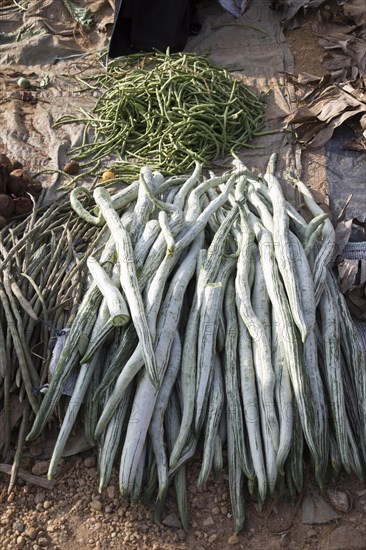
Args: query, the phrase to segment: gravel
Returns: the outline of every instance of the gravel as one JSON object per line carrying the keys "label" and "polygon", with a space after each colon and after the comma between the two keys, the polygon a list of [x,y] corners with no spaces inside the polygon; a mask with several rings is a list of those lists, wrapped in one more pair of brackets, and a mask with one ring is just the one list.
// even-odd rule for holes
{"label": "gravel", "polygon": [[[96,457],[89,453],[83,456],[76,456],[65,459],[55,479],[55,485],[52,491],[26,483],[16,485],[14,491],[7,497],[8,477],[0,473],[0,550],[11,550],[21,548],[28,550],[41,550],[47,548],[54,550],[141,550],[222,550],[233,546],[242,549],[281,548],[281,538],[272,534],[283,531],[287,525],[293,525],[286,540],[287,549],[311,550],[315,539],[328,542],[329,526],[317,526],[315,531],[311,526],[301,525],[301,509],[294,521],[294,505],[287,499],[277,499],[272,514],[256,511],[254,498],[247,496],[247,522],[246,531],[238,536],[233,534],[233,523],[226,475],[216,483],[210,480],[204,490],[197,490],[196,485],[199,469],[198,463],[188,469],[187,480],[191,527],[187,533],[182,528],[176,505],[174,485],[169,489],[163,522],[158,525],[153,522],[153,506],[144,506],[140,503],[132,505],[118,493],[118,470],[114,471],[109,486],[102,494],[98,494],[98,478],[90,476],[90,470],[96,467]],[[366,519],[362,513],[363,486],[356,480],[345,488],[354,499],[354,507],[350,513],[343,516],[331,537],[333,550],[337,550],[337,540],[347,541],[347,548],[360,548],[366,532]],[[41,462],[38,455],[30,459],[29,470]],[[353,529],[350,524],[351,518],[358,518]]]}

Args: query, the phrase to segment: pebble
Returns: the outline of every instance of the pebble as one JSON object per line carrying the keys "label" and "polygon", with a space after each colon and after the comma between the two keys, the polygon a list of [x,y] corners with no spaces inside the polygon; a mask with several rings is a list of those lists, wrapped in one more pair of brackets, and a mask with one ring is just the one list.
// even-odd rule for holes
{"label": "pebble", "polygon": [[47,538],[43,537],[40,537],[37,542],[38,542],[39,546],[42,547],[46,547],[48,546],[48,542]]}
{"label": "pebble", "polygon": [[209,516],[203,520],[203,526],[208,527],[210,527],[214,525],[214,521],[212,517],[210,516]]}
{"label": "pebble", "polygon": [[112,513],[113,510],[111,506],[110,505],[106,505],[104,511],[106,511],[104,512],[108,514]]}
{"label": "pebble", "polygon": [[37,476],[41,476],[47,473],[49,466],[49,462],[47,461],[37,461],[34,465],[32,469],[32,474]]}
{"label": "pebble", "polygon": [[26,541],[25,540],[23,537],[24,536],[18,536],[16,540],[17,549],[18,548],[23,548],[25,544]]}
{"label": "pebble", "polygon": [[348,525],[343,525],[335,529],[330,533],[327,546],[325,543],[324,547],[328,550],[343,550],[347,547],[347,550],[365,550],[365,540],[363,536],[353,527]]}
{"label": "pebble", "polygon": [[178,539],[181,541],[185,541],[187,535],[185,531],[183,529],[179,529],[176,534],[177,534]]}
{"label": "pebble", "polygon": [[25,533],[27,537],[28,537],[33,540],[35,540],[37,537],[38,532],[37,531],[34,527],[31,527],[27,529]]}
{"label": "pebble", "polygon": [[218,537],[218,535],[216,534],[212,534],[208,539],[209,544],[212,544]]}
{"label": "pebble", "polygon": [[44,509],[49,509],[52,505],[53,504],[49,501],[45,501],[43,504]]}
{"label": "pebble", "polygon": [[176,514],[175,513],[171,513],[166,516],[162,522],[162,523],[168,527],[176,528],[181,529],[182,526],[180,521]]}
{"label": "pebble", "polygon": [[102,503],[100,502],[101,501],[95,500],[91,502],[90,505],[89,505],[92,510],[97,511],[101,511],[102,509]]}
{"label": "pebble", "polygon": [[317,531],[316,533],[315,529],[308,529],[306,533],[307,537],[311,538],[316,536],[317,535]]}
{"label": "pebble", "polygon": [[227,515],[228,512],[227,507],[223,506],[225,507],[221,507],[221,512],[223,515]]}
{"label": "pebble", "polygon": [[213,515],[217,515],[221,512],[220,511],[219,507],[215,506],[211,511],[211,512]]}
{"label": "pebble", "polygon": [[25,527],[24,523],[18,521],[13,523],[13,530],[18,532],[21,533],[24,531]]}
{"label": "pebble", "polygon": [[35,495],[35,499],[34,500],[35,504],[42,503],[45,501],[45,494],[40,492]]}
{"label": "pebble", "polygon": [[96,458],[93,456],[89,456],[84,459],[84,466],[87,468],[94,468],[96,464]]}
{"label": "pebble", "polygon": [[115,498],[116,494],[116,490],[115,486],[108,486],[107,489],[107,494],[109,499],[113,500]]}
{"label": "pebble", "polygon": [[41,455],[42,453],[43,452],[41,447],[37,445],[32,445],[30,448],[30,453],[33,457],[37,457]]}
{"label": "pebble", "polygon": [[232,546],[238,544],[239,542],[238,536],[235,534],[233,534],[233,535],[229,537],[228,542],[229,545]]}
{"label": "pebble", "polygon": [[327,494],[329,500],[332,505],[337,511],[345,513],[349,512],[351,507],[351,502],[348,494],[342,491],[328,489]]}

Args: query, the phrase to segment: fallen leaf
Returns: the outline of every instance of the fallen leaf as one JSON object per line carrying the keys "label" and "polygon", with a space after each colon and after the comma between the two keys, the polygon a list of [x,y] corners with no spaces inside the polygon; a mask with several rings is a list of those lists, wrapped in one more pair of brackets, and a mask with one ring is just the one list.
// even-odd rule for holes
{"label": "fallen leaf", "polygon": [[365,4],[364,0],[346,0],[343,4],[343,10],[345,15],[349,18],[353,20],[359,25],[366,25],[366,15]]}
{"label": "fallen leaf", "polygon": [[358,268],[359,260],[344,259],[341,263],[338,264],[338,271],[340,279],[340,285],[342,293],[346,293],[355,286],[356,277],[358,272]]}
{"label": "fallen leaf", "polygon": [[366,282],[366,258],[360,261],[360,285],[364,285]]}
{"label": "fallen leaf", "polygon": [[[359,120],[365,123],[366,109],[366,91],[364,81],[360,79],[354,83],[349,82],[341,84],[336,83],[324,78],[325,79],[310,82],[304,85],[302,79],[298,86],[302,93],[299,99],[299,105],[296,110],[285,117],[284,121],[287,126],[292,125],[298,141],[305,144],[314,149],[322,147],[332,136],[335,129],[350,120],[355,123],[356,128],[360,129]],[[297,81],[292,76],[291,81],[297,87]],[[361,141],[357,140],[360,146]]]}
{"label": "fallen leaf", "polygon": [[304,499],[302,506],[302,524],[321,524],[330,522],[340,518],[341,517],[320,495],[316,492],[312,492],[307,495]]}
{"label": "fallen leaf", "polygon": [[335,247],[334,258],[341,256],[346,245],[349,241],[351,233],[353,223],[352,219],[345,221],[341,221],[336,225],[335,232]]}

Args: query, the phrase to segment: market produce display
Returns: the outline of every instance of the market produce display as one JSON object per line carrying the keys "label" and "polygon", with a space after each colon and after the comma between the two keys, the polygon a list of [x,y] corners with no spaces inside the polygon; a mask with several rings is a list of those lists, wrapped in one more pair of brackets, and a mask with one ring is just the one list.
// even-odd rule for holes
{"label": "market produce display", "polygon": [[[90,444],[98,447],[99,490],[108,486],[113,464],[118,464],[121,493],[133,499],[155,500],[155,520],[160,519],[169,486],[174,483],[182,525],[188,529],[189,521],[185,468],[190,459],[200,460],[201,468],[197,483],[202,488],[211,474],[220,475],[226,454],[235,531],[244,527],[246,491],[255,495],[261,507],[266,497],[286,490],[291,496],[302,489],[304,456],[308,455],[317,481],[322,487],[328,469],[351,471],[363,478],[366,460],[366,363],[356,330],[331,270],[334,242],[334,229],[303,183],[288,176],[302,194],[312,220],[308,223],[285,199],[275,173],[273,156],[263,177],[254,175],[238,159],[227,173],[205,177],[198,161],[191,176],[165,176],[144,166],[137,181],[112,196],[100,185],[93,192],[77,187],[64,204],[33,212],[21,225],[1,233],[1,377],[1,406],[4,410],[17,394],[24,405],[12,482],[24,443],[36,439],[51,420],[61,424],[47,475],[53,477],[74,424],[82,422]],[[71,374],[76,378],[70,398],[63,395]],[[49,386],[44,389],[50,359],[53,366]],[[10,444],[10,418],[2,451]],[[63,342],[47,354],[49,342]],[[33,388],[42,387],[45,393],[35,394]]]}
{"label": "market produce display", "polygon": [[185,173],[193,167],[196,160],[207,165],[231,152],[237,152],[241,146],[250,147],[250,142],[262,129],[264,121],[264,105],[261,99],[240,81],[232,78],[228,72],[213,65],[205,58],[192,53],[142,54],[127,56],[108,63],[106,71],[88,79],[80,80],[85,89],[93,89],[99,97],[91,112],[81,109],[78,116],[62,116],[55,125],[70,123],[85,123],[84,141],[82,145],[73,149],[73,158],[97,169],[96,161],[103,161],[111,154],[117,155],[118,160],[112,167],[113,172],[126,178],[129,171],[132,179],[137,176],[140,168],[146,164],[166,175]]}

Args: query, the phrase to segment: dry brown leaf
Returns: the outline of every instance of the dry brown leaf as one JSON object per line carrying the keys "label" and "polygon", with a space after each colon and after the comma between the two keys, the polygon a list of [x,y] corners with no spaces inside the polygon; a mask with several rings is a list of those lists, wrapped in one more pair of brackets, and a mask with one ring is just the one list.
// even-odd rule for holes
{"label": "dry brown leaf", "polygon": [[362,259],[361,261],[360,259],[360,268],[359,272],[360,276],[360,285],[365,285],[366,283],[366,259]]}
{"label": "dry brown leaf", "polygon": [[299,100],[299,107],[284,119],[285,124],[294,126],[298,141],[302,142],[315,149],[323,146],[332,136],[335,129],[346,121],[360,115],[362,120],[366,113],[366,96],[362,79],[352,84],[349,82],[338,84],[331,82],[329,76],[316,81],[308,81],[308,84],[304,84],[304,79],[300,77],[300,82],[293,77],[288,77],[302,94]]}
{"label": "dry brown leaf", "polygon": [[335,232],[335,249],[334,258],[341,256],[346,245],[349,241],[351,233],[353,223],[353,219],[345,221],[341,221],[336,225]]}
{"label": "dry brown leaf", "polygon": [[338,271],[340,279],[340,285],[342,293],[347,293],[351,289],[355,287],[356,278],[358,272],[359,260],[354,260],[346,259],[338,264]]}
{"label": "dry brown leaf", "polygon": [[357,319],[366,321],[366,285],[361,286],[357,287],[350,291],[346,294],[346,298],[351,314]]}
{"label": "dry brown leaf", "polygon": [[326,0],[272,0],[272,7],[277,10],[279,9],[283,10],[285,16],[282,21],[283,25],[287,28],[294,28],[298,26],[297,22],[293,20],[300,10],[305,11],[309,8],[316,8],[323,4]]}
{"label": "dry brown leaf", "polygon": [[345,0],[343,4],[343,10],[345,15],[356,22],[359,25],[366,25],[366,13],[365,4],[364,0]]}

